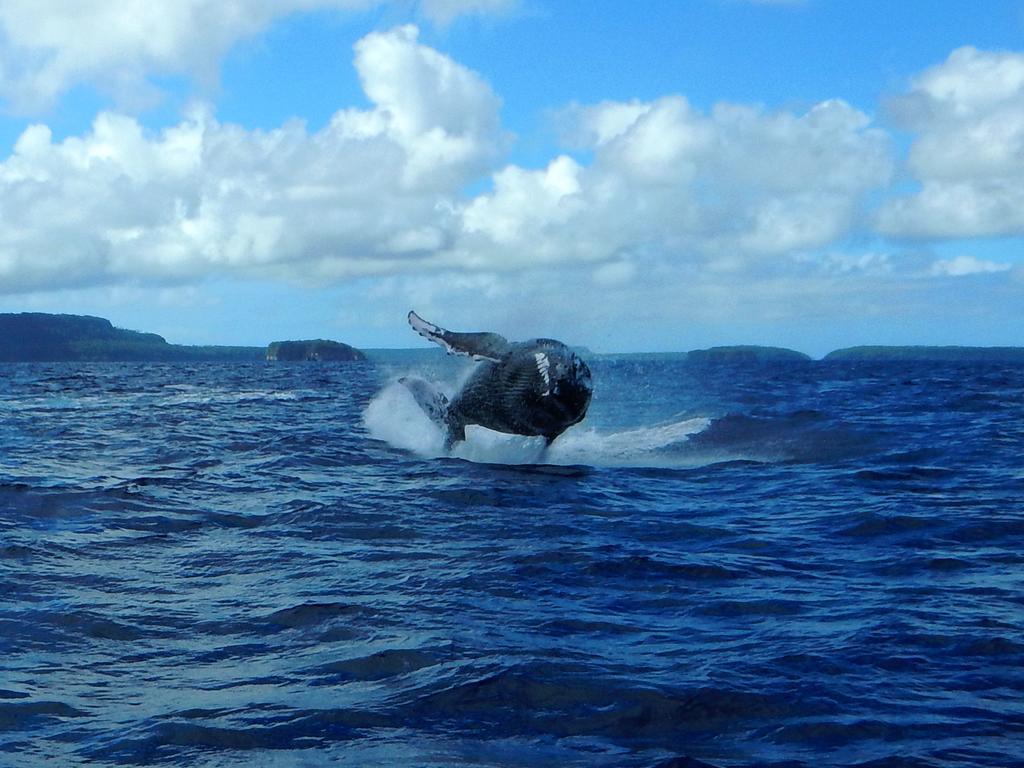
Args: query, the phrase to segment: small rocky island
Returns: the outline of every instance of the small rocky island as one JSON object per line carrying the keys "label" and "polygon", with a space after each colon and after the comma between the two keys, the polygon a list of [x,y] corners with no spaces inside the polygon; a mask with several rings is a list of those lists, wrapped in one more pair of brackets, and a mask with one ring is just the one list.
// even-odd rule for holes
{"label": "small rocky island", "polygon": [[749,345],[736,345],[734,346],[721,346],[691,351],[686,354],[686,361],[690,363],[709,364],[732,363],[762,363],[807,362],[812,361],[809,356],[800,352],[784,348]]}
{"label": "small rocky island", "polygon": [[346,344],[330,340],[279,341],[271,343],[266,352],[266,360],[273,361],[362,361],[367,359],[366,355],[359,350]]}

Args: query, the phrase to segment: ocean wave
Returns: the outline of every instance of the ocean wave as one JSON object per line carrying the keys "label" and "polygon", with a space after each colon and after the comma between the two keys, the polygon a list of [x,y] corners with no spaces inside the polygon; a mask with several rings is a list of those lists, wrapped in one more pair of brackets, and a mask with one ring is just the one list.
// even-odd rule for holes
{"label": "ocean wave", "polygon": [[741,768],[806,765],[1006,768],[1018,761],[1024,714],[1021,473],[1024,369],[913,369],[813,365],[751,371],[632,360],[592,365],[597,387],[591,413],[551,447],[477,430],[453,456],[389,371],[366,366],[26,366],[0,371],[0,654],[0,765],[152,764],[189,766],[341,764],[545,768]]}

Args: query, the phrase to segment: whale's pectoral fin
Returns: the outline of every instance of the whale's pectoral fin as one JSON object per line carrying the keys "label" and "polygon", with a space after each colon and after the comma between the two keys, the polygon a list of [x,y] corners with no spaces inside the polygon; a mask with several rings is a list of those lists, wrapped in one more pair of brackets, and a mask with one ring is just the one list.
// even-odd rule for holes
{"label": "whale's pectoral fin", "polygon": [[449,331],[424,320],[411,310],[408,316],[409,324],[418,334],[441,346],[450,354],[464,355],[479,360],[499,361],[510,349],[509,342],[499,334],[486,332],[476,333],[461,333]]}
{"label": "whale's pectoral fin", "polygon": [[465,426],[450,409],[448,398],[429,383],[420,378],[410,377],[402,377],[398,381],[408,389],[419,406],[428,416],[444,433],[444,446],[446,450],[450,450],[456,442],[465,441]]}
{"label": "whale's pectoral fin", "polygon": [[411,377],[403,377],[398,380],[408,389],[421,409],[425,412],[432,421],[447,432],[448,428],[448,399],[444,394],[422,379]]}

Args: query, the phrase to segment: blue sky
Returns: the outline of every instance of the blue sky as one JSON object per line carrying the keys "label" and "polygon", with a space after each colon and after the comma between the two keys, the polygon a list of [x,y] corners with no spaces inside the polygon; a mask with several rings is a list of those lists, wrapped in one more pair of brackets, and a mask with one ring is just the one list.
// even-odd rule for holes
{"label": "blue sky", "polygon": [[540,0],[197,0],[151,3],[0,0],[0,311],[86,312],[181,343],[264,344],[275,339],[329,337],[366,347],[418,345],[403,321],[408,308],[458,330],[495,330],[513,338],[547,334],[599,350],[680,350],[730,343],[775,344],[818,354],[854,343],[1024,345],[1024,0],[982,3],[860,0],[709,0],[569,3]]}

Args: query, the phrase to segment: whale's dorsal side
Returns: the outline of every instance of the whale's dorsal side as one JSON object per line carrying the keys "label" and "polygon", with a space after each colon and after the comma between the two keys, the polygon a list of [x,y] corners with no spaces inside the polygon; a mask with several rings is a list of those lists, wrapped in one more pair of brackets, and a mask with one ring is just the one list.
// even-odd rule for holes
{"label": "whale's dorsal side", "polygon": [[489,332],[471,333],[461,333],[449,331],[424,320],[411,310],[408,315],[408,323],[419,335],[441,346],[450,354],[469,356],[476,360],[486,360],[498,363],[511,349],[509,342],[499,334]]}

